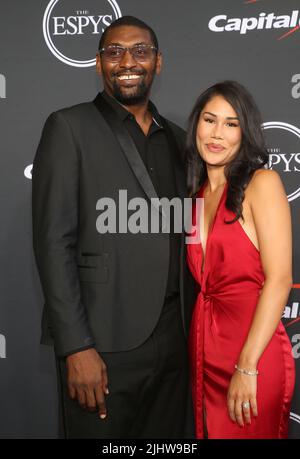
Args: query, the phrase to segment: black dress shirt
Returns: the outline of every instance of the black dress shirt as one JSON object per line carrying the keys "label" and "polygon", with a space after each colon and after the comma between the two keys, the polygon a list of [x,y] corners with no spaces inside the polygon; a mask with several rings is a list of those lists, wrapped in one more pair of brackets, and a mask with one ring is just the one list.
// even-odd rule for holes
{"label": "black dress shirt", "polygon": [[[104,91],[102,95],[115,111],[123,123],[133,140],[151,178],[154,187],[159,198],[165,197],[171,199],[178,196],[173,166],[171,146],[169,142],[159,114],[153,103],[149,102],[149,110],[152,116],[152,122],[147,136],[136,121],[135,117],[113,98]],[[167,286],[166,291],[166,301],[173,299],[179,295],[179,274],[180,240],[180,234],[174,234],[172,212],[171,213],[171,220],[169,269]]]}

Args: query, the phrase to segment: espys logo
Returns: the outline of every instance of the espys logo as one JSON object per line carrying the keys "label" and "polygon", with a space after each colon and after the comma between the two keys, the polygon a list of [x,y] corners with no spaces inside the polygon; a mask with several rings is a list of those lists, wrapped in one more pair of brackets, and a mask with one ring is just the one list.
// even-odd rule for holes
{"label": "espys logo", "polygon": [[115,0],[51,0],[48,5],[45,11],[43,21],[43,33],[47,46],[56,58],[68,65],[78,67],[89,67],[95,65],[95,58],[92,56],[96,53],[95,42],[95,38],[98,37],[96,46],[98,45],[99,37],[107,27],[115,20],[122,16],[119,6]]}
{"label": "espys logo", "polygon": [[32,172],[33,164],[31,164],[27,166],[26,167],[24,170],[24,175],[26,178],[31,180],[32,178]]}
{"label": "espys logo", "polygon": [[4,335],[0,334],[0,358],[6,358],[6,339]]}
{"label": "espys logo", "polygon": [[295,413],[291,412],[290,415],[290,419],[293,421],[298,422],[296,423],[300,424],[300,415],[299,415]]}
{"label": "espys logo", "polygon": [[[244,17],[230,18],[225,14],[221,14],[213,17],[209,20],[208,27],[212,32],[230,32],[234,31],[238,32],[242,35],[254,30],[286,29],[290,29],[289,31],[279,36],[278,40],[285,38],[300,29],[300,14],[299,10],[292,10],[289,14],[283,15],[277,15],[273,12],[269,13],[262,12],[253,17]],[[257,0],[251,0],[244,3],[251,4],[257,3]]]}
{"label": "espys logo", "polygon": [[0,74],[0,98],[6,98],[6,79],[4,75]]}
{"label": "espys logo", "polygon": [[295,83],[293,87],[292,88],[291,94],[294,99],[299,99],[300,97],[300,74],[296,74],[292,76],[291,82],[294,83]]}
{"label": "espys logo", "polygon": [[266,132],[266,139],[269,155],[269,167],[277,171],[280,175],[283,181],[287,191],[288,200],[292,201],[300,197],[299,175],[300,169],[300,129],[297,127],[287,123],[276,121],[263,123],[262,127]]}

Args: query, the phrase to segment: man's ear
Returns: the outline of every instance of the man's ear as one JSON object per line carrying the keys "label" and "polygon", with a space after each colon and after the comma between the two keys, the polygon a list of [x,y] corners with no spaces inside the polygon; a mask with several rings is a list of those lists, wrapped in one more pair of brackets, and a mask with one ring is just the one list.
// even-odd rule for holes
{"label": "man's ear", "polygon": [[97,53],[96,56],[96,70],[99,76],[103,75],[102,74],[102,65],[101,60],[100,53]]}
{"label": "man's ear", "polygon": [[161,71],[162,67],[163,60],[162,55],[161,51],[160,53],[159,51],[157,55],[156,66],[156,74],[159,75]]}

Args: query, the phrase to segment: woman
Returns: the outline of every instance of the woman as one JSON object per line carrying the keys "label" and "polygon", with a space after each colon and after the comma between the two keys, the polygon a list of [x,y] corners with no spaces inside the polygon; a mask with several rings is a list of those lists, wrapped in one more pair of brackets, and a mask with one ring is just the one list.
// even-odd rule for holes
{"label": "woman", "polygon": [[282,183],[276,172],[264,168],[268,158],[261,128],[261,119],[253,98],[244,87],[233,81],[225,81],[212,86],[199,97],[190,117],[187,148],[189,189],[191,196],[204,199],[199,222],[195,211],[194,223],[200,226],[200,243],[192,243],[187,246],[188,262],[193,275],[201,287],[193,314],[190,337],[193,393],[197,438],[287,438],[290,404],[294,386],[295,372],[290,341],[280,320],[291,286],[291,222],[289,206]]}

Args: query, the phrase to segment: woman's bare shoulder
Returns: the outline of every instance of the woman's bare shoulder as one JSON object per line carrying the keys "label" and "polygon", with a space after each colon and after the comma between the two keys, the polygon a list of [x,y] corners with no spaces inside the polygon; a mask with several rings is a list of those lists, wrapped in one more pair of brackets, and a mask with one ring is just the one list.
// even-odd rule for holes
{"label": "woman's bare shoulder", "polygon": [[283,192],[284,188],[281,179],[279,175],[276,171],[268,169],[260,169],[256,170],[251,179],[247,188],[248,195],[258,195],[262,194],[268,196]]}

